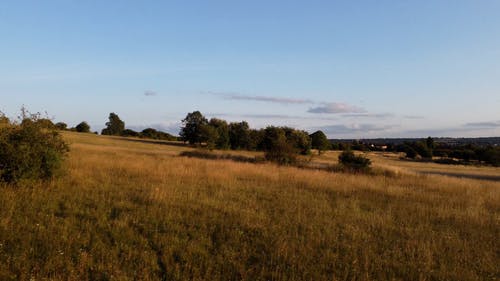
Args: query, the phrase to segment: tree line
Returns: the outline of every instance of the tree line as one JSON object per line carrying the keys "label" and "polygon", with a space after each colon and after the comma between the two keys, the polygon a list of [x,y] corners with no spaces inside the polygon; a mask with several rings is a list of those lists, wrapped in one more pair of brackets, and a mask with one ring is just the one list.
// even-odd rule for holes
{"label": "tree line", "polygon": [[500,147],[491,145],[485,146],[480,146],[472,144],[462,145],[451,145],[444,143],[434,143],[430,137],[425,141],[409,142],[394,148],[397,151],[406,153],[406,157],[414,159],[418,158],[429,159],[438,158],[433,160],[435,162],[445,164],[487,164],[495,166],[500,166]]}
{"label": "tree line", "polygon": [[[317,149],[320,153],[330,147],[330,143],[323,132],[319,131],[309,135],[306,131],[285,127],[269,126],[263,129],[251,129],[246,121],[228,123],[224,120],[215,118],[208,120],[198,110],[187,114],[183,120],[179,138],[152,128],[148,128],[138,132],[125,128],[125,123],[116,113],[110,113],[105,128],[101,131],[101,135],[108,135],[173,140],[180,140],[190,144],[211,149],[255,150],[263,151],[267,160],[287,165],[296,163],[298,155],[311,155],[311,149]],[[20,119],[12,121],[0,112],[0,182],[18,183],[27,180],[43,180],[52,178],[58,171],[70,147],[65,143],[58,131],[67,130],[85,133],[90,133],[90,126],[84,121],[72,128],[68,128],[67,124],[62,122],[54,123],[48,118],[44,118],[38,113],[32,114],[22,107]],[[351,151],[347,151],[338,158],[344,167],[358,171],[369,166],[370,161],[362,156],[355,156]]]}
{"label": "tree line", "polygon": [[[110,135],[176,141],[183,141],[192,145],[202,146],[209,149],[234,150],[264,151],[267,159],[285,164],[294,162],[298,155],[311,155],[311,149],[316,149],[319,154],[327,150],[349,150],[403,152],[408,159],[421,159],[438,163],[453,164],[482,163],[496,166],[500,166],[500,146],[480,146],[472,144],[462,145],[453,145],[437,142],[431,137],[417,141],[394,144],[389,143],[383,146],[374,146],[359,141],[345,142],[330,142],[323,132],[319,130],[311,134],[305,131],[283,126],[271,126],[261,129],[252,129],[246,121],[232,122],[217,118],[208,119],[199,111],[194,111],[186,115],[182,122],[182,126],[179,133],[179,137],[151,128],[147,128],[139,132],[126,128],[125,123],[116,113],[110,113],[105,128],[101,131],[101,135]],[[90,126],[84,121],[69,129],[66,123],[60,122],[54,124],[50,119],[38,117],[37,123],[45,127],[87,133],[91,132]],[[7,117],[1,115],[0,123],[8,121]]]}
{"label": "tree line", "polygon": [[[186,115],[182,122],[182,126],[179,133],[179,137],[151,128],[138,132],[125,128],[125,122],[115,113],[110,113],[105,128],[101,131],[101,135],[110,135],[168,140],[176,140],[183,141],[192,145],[202,146],[209,149],[263,151],[269,151],[267,157],[284,163],[293,161],[296,155],[307,155],[311,153],[311,149],[317,149],[319,153],[331,148],[330,142],[322,131],[317,131],[310,135],[305,131],[287,127],[269,126],[263,129],[251,129],[247,121],[235,122],[228,122],[222,119],[214,118],[208,119],[199,111],[194,111]],[[91,132],[90,127],[85,121],[72,128],[68,129],[66,124],[61,122],[52,125],[61,130],[68,130],[86,133]]]}
{"label": "tree line", "polygon": [[[125,123],[117,114],[112,112],[108,117],[108,122],[105,123],[105,128],[101,130],[101,135],[123,136],[126,137],[135,137],[151,139],[164,140],[174,141],[179,139],[177,137],[165,132],[160,131],[153,128],[147,128],[139,132],[125,127]],[[84,133],[91,133],[91,128],[89,124],[85,121],[81,122],[72,128],[68,128],[67,124],[63,122],[60,122],[53,124],[51,120],[45,119],[47,126],[53,127],[60,130],[66,130]],[[93,133],[98,134],[98,131]]]}
{"label": "tree line", "polygon": [[306,131],[284,126],[280,127],[276,126],[271,126],[261,129],[252,129],[246,121],[236,122],[227,122],[226,120],[215,118],[208,119],[199,111],[195,111],[187,114],[182,121],[182,126],[180,132],[180,140],[193,145],[206,146],[208,149],[264,151],[266,159],[274,161],[283,164],[289,164],[295,162],[298,155],[307,155],[311,154],[311,149],[317,149],[320,153],[330,148],[329,142],[325,134],[321,130],[309,135]]}
{"label": "tree line", "polygon": [[346,142],[333,142],[331,148],[335,150],[344,150],[349,149],[363,151],[383,151],[404,153],[405,158],[414,160],[431,161],[443,164],[485,164],[495,166],[500,166],[500,146],[488,145],[466,144],[456,145],[443,142],[437,142],[431,137],[414,141],[406,141],[400,144],[387,143],[383,145],[380,143],[377,145],[372,145],[358,141]]}
{"label": "tree line", "polygon": [[[209,149],[261,151],[265,152],[265,159],[282,164],[292,164],[296,162],[299,155],[310,155],[312,149],[316,149],[319,154],[333,147],[324,133],[320,130],[310,134],[306,131],[284,126],[271,126],[261,129],[251,129],[247,121],[231,122],[217,118],[208,119],[199,111],[194,111],[186,115],[182,121],[182,125],[178,137],[150,128],[138,132],[125,128],[125,123],[116,113],[110,113],[105,128],[101,131],[101,135],[115,135],[120,136],[182,141],[191,145],[202,147]],[[90,132],[90,126],[85,122],[80,122],[73,130],[80,132]],[[344,157],[346,164],[349,160],[358,161],[356,165],[368,166],[370,162],[360,158]],[[61,129],[67,129],[65,123],[58,123],[54,125]]]}

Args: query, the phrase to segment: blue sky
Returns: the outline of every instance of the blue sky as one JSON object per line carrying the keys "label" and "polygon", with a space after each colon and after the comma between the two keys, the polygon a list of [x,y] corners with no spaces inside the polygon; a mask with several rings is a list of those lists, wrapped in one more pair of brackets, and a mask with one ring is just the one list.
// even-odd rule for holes
{"label": "blue sky", "polygon": [[109,112],[116,112],[131,129],[153,127],[177,133],[180,121],[188,113],[198,109],[208,117],[217,117],[232,121],[247,120],[253,128],[271,125],[287,125],[311,131],[321,129],[331,138],[457,136],[500,136],[500,0],[365,1],[79,1],[62,0],[58,1],[0,1],[0,110],[10,116],[15,116],[23,104],[32,111],[46,112],[57,121],[65,121],[72,127],[84,119],[97,131],[103,127]]}

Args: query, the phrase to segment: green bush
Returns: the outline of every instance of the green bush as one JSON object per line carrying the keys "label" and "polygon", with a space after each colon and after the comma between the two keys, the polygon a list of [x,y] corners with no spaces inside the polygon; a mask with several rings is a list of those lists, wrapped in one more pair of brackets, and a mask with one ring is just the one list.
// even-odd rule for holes
{"label": "green bush", "polygon": [[341,165],[345,168],[349,170],[356,171],[366,171],[370,169],[371,161],[367,158],[361,155],[356,156],[352,151],[348,150],[342,152],[339,156],[339,161]]}
{"label": "green bush", "polygon": [[11,183],[15,183],[24,180],[44,180],[52,178],[59,169],[64,158],[69,148],[55,128],[47,128],[43,122],[39,122],[39,114],[30,114],[23,110],[21,120],[21,122],[10,122],[3,126],[0,126],[0,181]]}
{"label": "green bush", "polygon": [[79,123],[75,128],[77,132],[85,133],[89,133],[90,131],[90,127],[87,122],[83,121],[84,122]]}
{"label": "green bush", "polygon": [[269,161],[275,162],[281,165],[289,165],[297,163],[297,157],[299,150],[290,144],[287,140],[284,128],[269,126],[264,131],[263,146],[265,153],[265,159]]}

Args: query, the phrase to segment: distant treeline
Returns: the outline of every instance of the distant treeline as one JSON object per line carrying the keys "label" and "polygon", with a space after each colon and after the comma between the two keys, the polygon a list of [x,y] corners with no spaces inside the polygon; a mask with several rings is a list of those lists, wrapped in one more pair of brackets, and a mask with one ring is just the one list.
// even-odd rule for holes
{"label": "distant treeline", "polygon": [[[128,137],[134,137],[151,139],[160,140],[177,141],[179,138],[168,133],[164,132],[151,128],[147,128],[139,132],[129,129],[125,129],[125,122],[120,119],[118,115],[114,113],[110,113],[108,119],[110,120],[106,123],[106,127],[101,132],[102,135],[112,135]],[[56,128],[60,130],[66,130],[85,133],[90,133],[91,131],[90,125],[85,121],[82,122],[72,128],[68,128],[67,124],[63,122],[60,122],[53,124],[51,120],[47,119],[43,119],[47,126]],[[98,134],[98,131],[93,133]]]}
{"label": "distant treeline", "polygon": [[[487,164],[495,166],[500,166],[500,146],[494,145],[486,145],[482,142],[478,144],[468,143],[470,144],[456,144],[457,142],[439,142],[429,136],[427,139],[420,139],[409,141],[407,140],[400,143],[389,142],[385,143],[379,140],[377,143],[354,140],[350,142],[343,141],[333,142],[331,144],[332,149],[344,150],[349,148],[353,150],[368,151],[377,151],[400,152],[405,153],[406,157],[410,159],[416,159],[431,160],[437,163],[450,164]],[[484,141],[485,137],[480,139]]]}
{"label": "distant treeline", "polygon": [[[433,138],[436,143],[442,144],[446,144],[454,146],[458,146],[472,144],[478,146],[500,146],[500,137],[485,137],[463,138],[439,137]],[[372,139],[330,139],[330,142],[335,143],[340,143],[349,144],[355,142],[371,145],[398,145],[410,142],[416,142],[421,140],[421,138],[374,138]]]}
{"label": "distant treeline", "polygon": [[[311,134],[305,131],[292,128],[271,126],[261,129],[252,129],[246,121],[236,122],[228,122],[222,119],[215,118],[207,119],[200,111],[194,111],[186,115],[182,122],[182,126],[178,137],[152,128],[148,128],[138,132],[131,129],[126,129],[125,124],[116,113],[110,113],[105,128],[101,131],[101,135],[111,135],[173,141],[183,141],[190,144],[210,149],[264,151],[267,159],[284,164],[294,162],[297,155],[307,155],[311,153],[311,149],[316,149],[320,154],[327,150],[349,150],[403,152],[407,158],[430,160],[440,163],[455,164],[463,164],[474,163],[500,166],[500,146],[487,144],[497,138],[480,138],[478,144],[469,143],[464,145],[461,141],[474,139],[457,139],[441,138],[436,141],[430,137],[426,139],[396,139],[354,140],[328,140],[325,134],[321,131],[317,131]],[[66,124],[61,122],[54,124],[48,119],[40,119],[45,125],[62,130],[68,130],[80,132],[90,132],[90,127],[85,121],[72,128],[68,129]]]}
{"label": "distant treeline", "polygon": [[[318,131],[310,135],[305,131],[287,127],[280,127],[270,126],[264,129],[251,129],[247,121],[235,122],[228,122],[221,119],[213,118],[208,121],[199,110],[187,114],[186,118],[182,120],[182,127],[178,137],[149,127],[140,132],[125,128],[125,123],[116,113],[110,113],[105,128],[101,131],[101,135],[110,135],[176,141],[183,141],[190,144],[210,149],[235,150],[265,151],[266,159],[283,164],[295,163],[297,155],[307,155],[311,153],[311,149],[316,149],[320,152],[330,149],[330,144],[324,132]],[[85,121],[72,128],[68,129],[67,124],[61,122],[54,124],[46,118],[47,126],[52,126],[58,129],[87,133],[91,132],[90,126]]]}

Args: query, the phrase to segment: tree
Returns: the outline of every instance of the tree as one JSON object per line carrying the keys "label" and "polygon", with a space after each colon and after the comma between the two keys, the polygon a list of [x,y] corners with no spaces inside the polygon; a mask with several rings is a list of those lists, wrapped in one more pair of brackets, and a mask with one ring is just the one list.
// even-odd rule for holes
{"label": "tree", "polygon": [[410,145],[409,144],[405,144],[403,148],[403,149],[405,153],[407,158],[413,159],[417,158],[418,154],[416,150]]}
{"label": "tree", "polygon": [[122,131],[121,135],[127,137],[139,137],[139,133],[133,130],[130,129],[126,129]]}
{"label": "tree", "polygon": [[206,125],[202,125],[200,128],[201,136],[201,142],[205,142],[206,143],[206,147],[211,150],[215,148],[216,148],[217,143],[219,136],[218,132],[216,128],[207,124]]}
{"label": "tree", "polygon": [[141,131],[140,136],[144,138],[157,139],[158,137],[158,131],[156,129],[152,128],[147,128]]}
{"label": "tree", "polygon": [[104,135],[121,135],[122,133],[125,129],[125,123],[120,119],[118,115],[114,113],[110,113],[108,118],[109,120],[106,124],[107,127],[102,130],[101,134]]}
{"label": "tree", "polygon": [[151,128],[145,128],[140,134],[139,132],[139,137],[144,138],[156,139],[163,140],[167,140],[172,141],[177,140],[177,137],[171,135],[171,134],[156,130],[157,129]]}
{"label": "tree", "polygon": [[295,150],[299,153],[303,155],[308,155],[310,154],[311,146],[311,139],[306,131],[298,130],[288,127],[281,128],[285,131],[285,135],[288,143],[290,143]]}
{"label": "tree", "polygon": [[215,137],[214,143],[214,147],[218,149],[229,149],[230,147],[229,127],[227,122],[224,120],[215,118],[211,118],[208,125],[214,128],[215,132],[211,132],[207,131],[207,133],[212,134],[214,134],[208,137]]}
{"label": "tree", "polygon": [[428,149],[433,150],[435,149],[435,143],[432,137],[429,136],[426,140],[426,144]]}
{"label": "tree", "polygon": [[486,162],[496,167],[500,167],[500,147],[491,147],[487,149],[486,152],[487,157]]}
{"label": "tree", "polygon": [[264,136],[264,130],[262,129],[256,130],[258,129],[250,129],[249,134],[249,141],[247,149],[250,150],[263,150],[262,148],[262,144]]}
{"label": "tree", "polygon": [[248,123],[246,121],[243,121],[239,122],[233,122],[229,124],[229,132],[231,149],[247,149],[250,145],[250,131]]}
{"label": "tree", "polygon": [[331,145],[325,134],[322,131],[318,130],[310,135],[311,141],[311,147],[318,150],[318,154],[319,154],[323,153],[321,152],[327,150],[331,147]]}
{"label": "tree", "polygon": [[202,127],[208,124],[208,120],[198,111],[193,111],[195,112],[188,113],[185,119],[182,120],[183,127],[181,127],[180,136],[182,140],[191,144],[197,144],[195,143],[201,144],[204,140],[205,136],[203,134]]}
{"label": "tree", "polygon": [[419,141],[415,143],[413,147],[421,157],[426,158],[432,158],[432,150],[427,146],[427,142],[421,141]]}
{"label": "tree", "polygon": [[77,132],[87,133],[90,132],[90,127],[87,122],[83,121],[84,122],[79,123],[75,128]]}
{"label": "tree", "polygon": [[67,128],[67,124],[63,122],[59,122],[54,125],[56,129],[61,130],[66,130]]}
{"label": "tree", "polygon": [[287,165],[292,164],[296,162],[297,154],[297,150],[288,142],[286,137],[285,130],[282,128],[270,126],[264,130],[264,134],[262,144],[263,148],[265,152],[265,157],[267,160],[275,162],[282,165]]}

